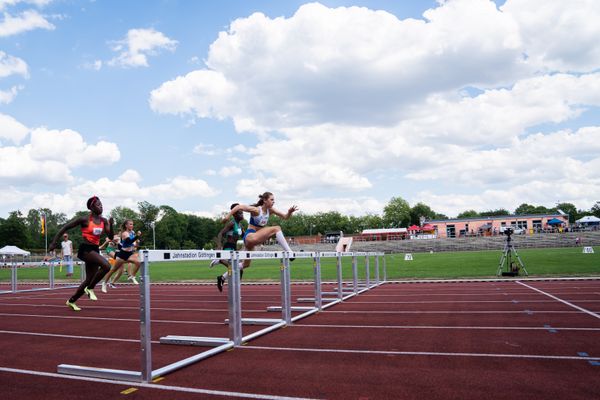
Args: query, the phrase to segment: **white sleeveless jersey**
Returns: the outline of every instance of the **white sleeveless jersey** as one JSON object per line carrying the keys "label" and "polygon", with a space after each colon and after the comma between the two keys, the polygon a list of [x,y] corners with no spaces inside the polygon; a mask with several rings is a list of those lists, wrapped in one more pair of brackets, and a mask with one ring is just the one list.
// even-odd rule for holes
{"label": "white sleeveless jersey", "polygon": [[263,214],[262,207],[258,207],[260,212],[258,216],[255,216],[251,215],[249,222],[251,225],[259,227],[263,227],[267,225],[269,217],[270,216],[268,208],[265,214]]}

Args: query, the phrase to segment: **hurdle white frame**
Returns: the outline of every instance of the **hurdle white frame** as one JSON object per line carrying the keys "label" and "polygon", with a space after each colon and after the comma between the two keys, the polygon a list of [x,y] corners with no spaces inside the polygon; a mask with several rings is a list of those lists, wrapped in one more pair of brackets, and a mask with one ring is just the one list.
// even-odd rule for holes
{"label": "hurdle white frame", "polygon": [[[63,263],[54,261],[31,262],[1,262],[0,267],[10,267],[11,271],[11,290],[1,290],[0,294],[17,293],[52,290],[68,288],[74,288],[78,287],[80,283],[76,284],[55,285],[55,272],[54,268],[61,265]],[[18,279],[18,270],[20,266],[22,267],[26,266],[31,267],[43,267],[48,266],[48,287],[43,287],[28,289],[18,289],[19,284]],[[80,267],[81,278],[85,272],[83,267]],[[79,265],[84,264],[81,262],[75,262],[73,263]],[[79,280],[83,282],[83,279]]]}
{"label": "hurdle white frame", "polygon": [[[141,371],[135,371],[111,369],[64,364],[57,365],[58,373],[82,376],[130,381],[150,382],[151,380],[219,353],[241,345],[248,341],[285,326],[356,295],[354,292],[320,307],[316,305],[300,315],[292,317],[290,267],[290,257],[303,258],[314,257],[319,268],[315,269],[315,276],[319,278],[319,284],[315,286],[317,297],[321,297],[320,273],[320,258],[325,257],[337,257],[337,275],[338,287],[342,287],[341,266],[341,256],[353,256],[353,266],[356,266],[356,254],[367,256],[384,256],[384,253],[349,253],[325,252],[317,253],[291,252],[229,251],[185,250],[143,250],[140,290],[140,327]],[[211,349],[152,371],[150,284],[149,263],[155,261],[204,260],[225,259],[224,255],[229,255],[230,267],[228,280],[229,338],[174,336],[161,337],[161,343],[191,345],[216,346]],[[241,301],[240,260],[247,259],[281,259],[282,263],[280,268],[282,317],[270,326],[243,337],[241,310]],[[356,292],[356,268],[353,268],[353,281]],[[171,259],[171,254],[175,254],[177,259]],[[367,288],[358,293],[371,289]]]}
{"label": "hurdle white frame", "polygon": [[[383,257],[385,262],[385,253],[381,252],[319,252],[315,260],[315,298],[297,298],[298,302],[315,302],[314,309],[310,307],[297,307],[298,309],[307,309],[307,315],[320,311],[325,308],[330,307],[342,301],[371,289],[384,283],[388,280],[379,281],[379,257]],[[321,271],[320,258],[337,257],[336,270],[336,279],[338,284],[335,288],[335,292],[321,292]],[[342,269],[341,258],[345,256],[352,256],[352,278],[351,291],[344,291],[344,285],[346,285],[342,278]],[[358,272],[358,257],[364,257],[365,261],[365,284],[359,285]],[[375,257],[376,263],[376,282],[371,284],[369,278],[370,274],[369,257]],[[323,298],[323,295],[335,295],[337,299],[329,298],[330,299]],[[267,311],[277,311],[280,307],[269,307]],[[323,305],[323,300],[327,300],[327,304]],[[387,273],[383,274],[387,277]]]}

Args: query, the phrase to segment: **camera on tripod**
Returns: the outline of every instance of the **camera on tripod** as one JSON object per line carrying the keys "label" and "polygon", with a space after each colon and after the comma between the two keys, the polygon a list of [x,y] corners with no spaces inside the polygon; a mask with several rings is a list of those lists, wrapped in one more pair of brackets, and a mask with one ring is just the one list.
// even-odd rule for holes
{"label": "camera on tripod", "polygon": [[[504,227],[501,231],[502,234],[506,235],[506,240],[504,248],[497,271],[497,276],[518,276],[522,269],[526,276],[528,273],[512,242],[511,236],[516,230],[512,227]],[[503,271],[504,267],[506,271]]]}

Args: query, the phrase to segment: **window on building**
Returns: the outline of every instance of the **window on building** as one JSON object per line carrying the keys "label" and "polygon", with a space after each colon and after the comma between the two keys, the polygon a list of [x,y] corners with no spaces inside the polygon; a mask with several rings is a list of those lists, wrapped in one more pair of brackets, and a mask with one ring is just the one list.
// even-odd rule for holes
{"label": "window on building", "polygon": [[446,229],[447,237],[455,238],[455,225],[447,225]]}

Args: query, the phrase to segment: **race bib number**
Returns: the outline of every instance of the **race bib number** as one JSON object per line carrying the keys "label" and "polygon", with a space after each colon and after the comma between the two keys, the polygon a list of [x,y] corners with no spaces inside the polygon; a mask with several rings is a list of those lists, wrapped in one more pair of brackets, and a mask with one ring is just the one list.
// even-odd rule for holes
{"label": "race bib number", "polygon": [[98,236],[100,236],[102,234],[103,230],[102,228],[98,227],[94,228],[93,229],[93,235]]}

